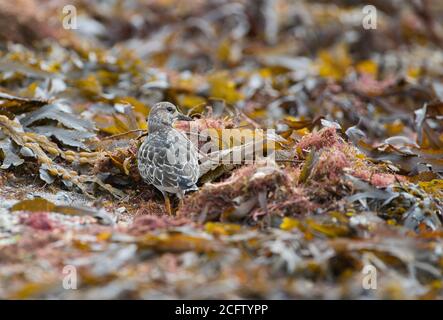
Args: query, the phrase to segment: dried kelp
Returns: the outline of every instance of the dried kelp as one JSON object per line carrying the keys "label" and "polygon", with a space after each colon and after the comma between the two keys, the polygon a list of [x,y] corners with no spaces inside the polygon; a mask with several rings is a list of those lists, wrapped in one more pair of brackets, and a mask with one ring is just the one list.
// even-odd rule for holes
{"label": "dried kelp", "polygon": [[[0,298],[164,299],[253,298],[276,299],[308,298],[443,299],[443,244],[443,67],[442,40],[443,6],[440,1],[369,1],[377,10],[377,29],[366,29],[362,26],[364,1],[293,1],[133,1],[97,2],[73,0],[69,3],[77,8],[79,28],[66,30],[51,22],[59,15],[66,1],[38,2],[34,0],[20,0],[18,5],[0,4]],[[182,201],[171,197],[175,214],[168,217],[161,194],[141,179],[137,169],[137,149],[148,133],[146,119],[152,106],[159,101],[171,101],[194,120],[174,125],[198,145],[201,166],[198,190],[187,193]],[[62,284],[66,265],[76,271],[78,290],[64,290]],[[377,290],[367,289],[362,283],[368,266],[377,269]]]}

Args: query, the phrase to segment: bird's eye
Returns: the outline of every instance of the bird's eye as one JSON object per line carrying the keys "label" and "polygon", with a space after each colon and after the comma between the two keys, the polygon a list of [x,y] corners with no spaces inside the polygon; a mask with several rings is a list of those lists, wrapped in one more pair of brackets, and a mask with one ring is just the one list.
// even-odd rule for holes
{"label": "bird's eye", "polygon": [[173,107],[169,106],[168,108],[167,106],[167,111],[169,112],[173,112],[174,111]]}

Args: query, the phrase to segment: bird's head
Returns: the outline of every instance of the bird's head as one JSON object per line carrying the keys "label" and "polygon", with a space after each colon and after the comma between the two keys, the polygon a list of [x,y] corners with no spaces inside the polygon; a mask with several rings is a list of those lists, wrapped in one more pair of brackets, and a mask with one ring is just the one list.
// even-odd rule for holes
{"label": "bird's head", "polygon": [[177,120],[191,121],[193,119],[179,112],[177,108],[174,104],[167,102],[160,102],[155,104],[151,110],[148,117],[148,121],[149,133],[165,127],[172,127],[173,123]]}

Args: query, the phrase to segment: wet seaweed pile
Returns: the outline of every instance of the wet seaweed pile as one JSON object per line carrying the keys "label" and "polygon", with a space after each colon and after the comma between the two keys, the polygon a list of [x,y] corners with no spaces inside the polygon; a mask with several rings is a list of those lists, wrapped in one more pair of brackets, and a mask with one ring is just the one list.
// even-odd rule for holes
{"label": "wet seaweed pile", "polygon": [[[443,5],[437,1],[339,1],[262,0],[258,1],[62,1],[44,2],[19,0],[24,10],[0,2],[0,298],[158,299],[253,298],[285,299],[298,298],[386,298],[443,299],[443,52]],[[200,133],[211,132],[219,138],[211,140],[225,157],[246,144],[216,134],[230,130],[264,143],[273,141],[276,158],[236,163],[221,163],[202,157],[199,190],[188,194],[182,203],[175,199],[173,216],[167,215],[161,193],[142,181],[137,170],[136,151],[147,134],[146,118],[152,106],[159,101],[170,101],[194,119],[191,124]],[[62,29],[62,9],[66,4],[75,5],[77,29]],[[365,29],[362,24],[368,2],[376,9],[376,29]],[[365,284],[368,265],[376,271],[369,288]],[[175,127],[188,133],[190,123],[176,122]]]}

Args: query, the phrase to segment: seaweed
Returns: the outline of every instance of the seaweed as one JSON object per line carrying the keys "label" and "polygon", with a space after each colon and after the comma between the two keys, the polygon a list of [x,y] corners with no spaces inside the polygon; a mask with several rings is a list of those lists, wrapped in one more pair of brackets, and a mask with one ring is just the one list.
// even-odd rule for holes
{"label": "seaweed", "polygon": [[[361,23],[363,1],[245,1],[115,1],[111,2],[69,1],[77,9],[78,29],[65,29],[59,20],[65,1],[20,0],[18,5],[0,3],[0,299],[119,299],[126,298],[149,299],[315,298],[324,299],[443,299],[443,106],[442,1],[369,1],[378,9],[377,30],[366,30]],[[193,119],[189,122],[178,121],[173,125],[195,143],[199,151],[200,175],[197,189],[180,200],[172,198],[175,215],[168,215],[160,192],[141,179],[137,164],[137,149],[149,133],[147,119],[153,105],[168,100]],[[367,289],[362,282],[367,265],[377,269],[377,290]],[[77,291],[62,287],[66,265],[77,272]]]}

